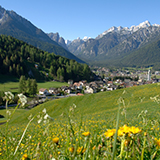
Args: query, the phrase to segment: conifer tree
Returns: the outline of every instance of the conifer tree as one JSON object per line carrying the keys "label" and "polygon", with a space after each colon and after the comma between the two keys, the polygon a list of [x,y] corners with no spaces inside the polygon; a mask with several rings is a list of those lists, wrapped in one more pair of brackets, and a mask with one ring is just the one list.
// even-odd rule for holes
{"label": "conifer tree", "polygon": [[33,79],[31,83],[31,95],[33,95],[37,93],[38,88],[37,83],[35,79]]}
{"label": "conifer tree", "polygon": [[26,80],[25,76],[21,76],[19,82],[19,92],[25,94],[26,94],[27,90],[26,84]]}

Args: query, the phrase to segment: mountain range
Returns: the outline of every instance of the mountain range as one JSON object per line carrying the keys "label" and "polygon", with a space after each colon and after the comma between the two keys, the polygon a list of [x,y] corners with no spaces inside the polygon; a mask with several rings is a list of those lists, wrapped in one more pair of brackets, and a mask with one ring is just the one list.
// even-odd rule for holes
{"label": "mountain range", "polygon": [[9,35],[13,37],[28,43],[29,44],[48,52],[52,53],[52,52],[58,55],[63,56],[70,59],[73,59],[79,62],[83,63],[85,62],[81,60],[75,56],[67,50],[62,47],[58,43],[54,41],[45,33],[40,29],[35,26],[30,22],[13,11],[10,11],[6,10],[0,6],[0,34]]}
{"label": "mountain range", "polygon": [[[144,63],[139,63],[138,60],[133,63],[129,63],[133,61],[134,54],[135,52],[136,58],[139,53],[137,52],[141,52],[143,51],[139,49],[147,50],[144,48],[150,48],[147,46],[153,46],[151,45],[153,42],[153,45],[158,44],[156,40],[160,40],[160,25],[156,24],[152,25],[149,21],[146,21],[141,23],[137,26],[131,26],[130,28],[124,27],[120,27],[122,26],[116,27],[114,26],[99,35],[95,38],[90,38],[86,41],[79,39],[74,40],[68,45],[67,46],[70,52],[71,52],[83,60],[91,64],[104,65],[124,66],[133,65],[153,64],[154,62],[149,59]],[[156,60],[155,63],[160,60],[160,59],[157,59],[153,58]],[[157,49],[155,54],[159,54],[158,50]],[[144,55],[142,57],[146,56],[147,55],[143,52]],[[151,51],[154,52],[154,50]]]}
{"label": "mountain range", "polygon": [[137,66],[160,65],[160,56],[159,52],[160,36],[160,24],[152,24],[148,21],[143,22],[136,26],[126,27],[116,27],[114,26],[100,34],[95,38],[85,37],[82,39],[78,38],[72,41],[66,40],[60,36],[58,32],[54,33],[45,33],[40,29],[35,26],[30,22],[13,11],[8,11],[1,7],[0,8],[0,34],[9,35],[25,42],[43,50],[52,53],[72,59],[82,63],[86,62],[91,65],[112,66]]}

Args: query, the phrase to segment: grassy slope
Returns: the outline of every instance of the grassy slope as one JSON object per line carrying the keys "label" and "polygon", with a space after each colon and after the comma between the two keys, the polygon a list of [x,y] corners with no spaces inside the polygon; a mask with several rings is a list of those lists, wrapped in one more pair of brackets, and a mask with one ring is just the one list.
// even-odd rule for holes
{"label": "grassy slope", "polygon": [[[151,100],[150,97],[153,97],[159,94],[160,89],[160,85],[154,84],[150,85],[147,85],[118,90],[110,92],[102,92],[95,94],[89,94],[84,96],[74,97],[70,97],[52,101],[47,102],[36,107],[31,110],[19,110],[15,115],[12,120],[12,125],[15,124],[26,124],[28,120],[28,118],[30,114],[34,115],[39,112],[43,110],[43,108],[46,108],[48,114],[58,120],[59,121],[64,119],[58,116],[64,112],[68,111],[69,107],[75,104],[77,107],[75,114],[75,118],[78,119],[83,115],[83,117],[86,121],[90,119],[98,120],[106,120],[112,123],[114,123],[115,118],[117,113],[118,105],[117,101],[121,96],[125,102],[127,114],[126,115],[126,122],[134,123],[138,124],[139,122],[137,118],[138,114],[143,110],[148,110],[148,118],[152,118],[156,119],[159,117],[160,113],[160,109],[159,104],[156,103]],[[121,114],[120,119],[124,123],[125,118]],[[5,115],[5,110],[1,110],[1,114]],[[143,101],[141,102],[142,97]]]}

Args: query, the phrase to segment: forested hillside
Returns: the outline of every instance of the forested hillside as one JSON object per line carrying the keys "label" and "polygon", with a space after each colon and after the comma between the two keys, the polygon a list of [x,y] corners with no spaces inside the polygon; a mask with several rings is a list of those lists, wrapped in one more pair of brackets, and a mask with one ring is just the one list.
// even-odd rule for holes
{"label": "forested hillside", "polygon": [[43,32],[43,31],[32,24],[31,22],[17,14],[16,12],[6,10],[0,6],[0,34],[11,36],[18,39],[23,41],[34,46],[43,50],[51,53],[53,52],[57,55],[63,56],[67,58],[76,60],[78,62],[83,63],[85,62],[81,60],[68,51],[66,50],[57,43],[49,38],[47,34]]}
{"label": "forested hillside", "polygon": [[139,66],[137,67],[142,66],[154,66],[154,68],[159,69],[160,63],[160,40],[156,40],[158,41],[153,42],[150,44],[140,48],[140,49],[133,52],[132,52],[121,60],[121,63],[126,65],[127,66],[133,66],[131,67]]}
{"label": "forested hillside", "polygon": [[62,81],[67,81],[68,79],[79,80],[84,79],[89,80],[91,79],[93,75],[88,65],[86,64],[81,64],[74,60],[67,59],[67,58],[56,55],[53,53],[49,53],[45,51],[43,51],[22,41],[16,39],[10,36],[6,36],[2,35],[0,37],[0,73],[3,74],[10,74],[19,77],[22,75],[24,75],[28,77],[36,78],[37,80],[54,79],[52,78]]}

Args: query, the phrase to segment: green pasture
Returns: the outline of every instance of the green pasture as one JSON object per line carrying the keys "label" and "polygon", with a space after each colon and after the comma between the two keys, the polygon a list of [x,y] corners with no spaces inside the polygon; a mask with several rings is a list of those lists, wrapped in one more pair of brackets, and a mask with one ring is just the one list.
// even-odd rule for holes
{"label": "green pasture", "polygon": [[46,88],[49,89],[50,87],[57,88],[63,86],[68,86],[68,83],[64,82],[64,83],[61,82],[52,81],[48,82],[37,83],[38,85],[38,89],[42,88]]}
{"label": "green pasture", "polygon": [[[112,159],[113,154],[116,159],[159,159],[160,157],[159,143],[160,139],[159,132],[160,126],[159,124],[160,108],[159,100],[160,86],[159,84],[152,84],[150,85],[146,85],[106,92],[100,92],[96,94],[89,94],[82,96],[71,97],[49,101],[29,110],[21,109],[17,109],[8,126],[7,123],[0,126],[1,133],[0,137],[2,140],[0,156],[4,158],[15,158],[20,159],[26,157],[33,159],[45,159],[50,160],[52,156],[57,159],[66,159],[70,160],[75,159],[88,159],[89,156],[92,160],[101,159]],[[106,129],[115,129],[116,125],[117,115],[119,106],[120,107],[119,122],[119,128],[125,125],[130,126],[139,127],[140,133],[132,135],[133,138],[129,137],[127,133],[123,138],[119,137],[115,154],[112,149],[113,144],[113,136],[105,137],[104,134],[110,131]],[[5,139],[4,134],[7,127],[7,135],[14,139],[14,143],[10,142],[10,138]],[[33,116],[34,118],[28,127],[24,136],[23,134],[27,125]],[[0,114],[6,116],[6,110],[0,110]],[[46,115],[53,118],[46,119]],[[8,109],[12,113],[14,109]],[[14,150],[18,145],[18,151]],[[7,141],[9,145],[5,145]],[[6,152],[6,148],[10,149]],[[44,111],[46,108],[46,114]],[[18,142],[22,142],[19,145]]]}
{"label": "green pasture", "polygon": [[[0,91],[11,91],[13,93],[18,93],[19,84],[19,80],[15,78],[10,76],[6,76],[0,75]],[[54,81],[51,81],[47,82],[40,82],[36,83],[38,84],[38,91],[40,88],[44,88],[49,89],[50,87],[57,88],[63,86],[68,86],[68,84],[66,83],[58,82]]]}
{"label": "green pasture", "polygon": [[[126,122],[134,123],[138,123],[137,116],[142,112],[140,111],[145,110],[149,111],[147,113],[149,118],[158,118],[160,114],[160,108],[159,104],[150,99],[152,98],[150,97],[154,97],[160,94],[160,85],[156,84],[152,84],[150,85],[146,85],[135,87],[106,92],[100,92],[96,94],[89,94],[82,96],[71,97],[60,99],[49,101],[38,106],[30,110],[21,110],[16,112],[14,117],[12,121],[12,124],[16,123],[19,125],[25,123],[27,123],[28,120],[27,120],[30,114],[34,115],[46,108],[47,112],[50,116],[54,118],[59,119],[59,116],[63,113],[67,113],[69,109],[69,107],[75,104],[76,106],[75,118],[77,119],[81,118],[82,115],[84,119],[90,119],[91,117],[95,119],[111,120],[115,120],[115,118],[117,114],[117,110],[119,105],[121,106],[121,111],[126,110],[126,117],[123,115],[120,116],[120,119],[124,120],[125,118]],[[1,110],[1,114],[5,114],[5,110]],[[125,102],[121,103],[120,104],[120,100]],[[49,85],[51,82],[47,84]],[[22,113],[22,117],[20,113]]]}

